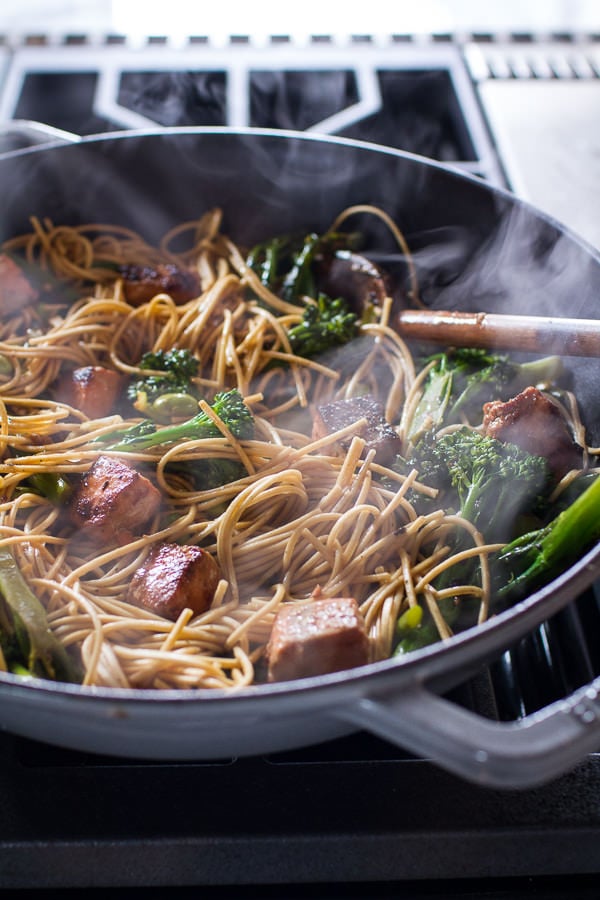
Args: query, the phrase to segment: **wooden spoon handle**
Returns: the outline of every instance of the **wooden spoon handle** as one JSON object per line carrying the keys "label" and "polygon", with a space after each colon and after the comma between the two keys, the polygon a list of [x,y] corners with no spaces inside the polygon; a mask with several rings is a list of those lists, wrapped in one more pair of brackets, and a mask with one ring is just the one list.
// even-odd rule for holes
{"label": "wooden spoon handle", "polygon": [[547,353],[554,353],[567,356],[600,357],[600,320],[484,313],[479,311],[474,313],[423,309],[412,310],[406,309],[398,313],[394,322],[395,327],[404,338],[440,343],[448,346],[477,347]]}

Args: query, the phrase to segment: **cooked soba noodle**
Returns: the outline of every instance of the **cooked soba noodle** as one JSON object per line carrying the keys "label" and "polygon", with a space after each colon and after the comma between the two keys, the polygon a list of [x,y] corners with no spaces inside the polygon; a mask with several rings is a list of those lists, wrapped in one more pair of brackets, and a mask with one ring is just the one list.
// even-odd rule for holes
{"label": "cooked soba noodle", "polygon": [[[220,212],[215,210],[198,221],[181,225],[165,237],[159,256],[196,267],[201,279],[200,296],[178,307],[165,293],[138,307],[129,306],[110,262],[153,263],[157,252],[132,231],[103,224],[68,227],[34,219],[32,232],[5,245],[78,289],[79,297],[71,306],[46,310],[43,322],[33,306],[1,323],[0,352],[15,369],[0,376],[1,447],[2,502],[0,506],[0,545],[9,546],[23,574],[47,610],[51,629],[62,642],[82,656],[85,684],[142,688],[237,688],[254,683],[279,604],[308,600],[318,586],[324,597],[352,596],[358,601],[370,636],[373,661],[390,655],[398,615],[418,602],[430,611],[443,639],[451,634],[437,607],[440,595],[432,583],[438,573],[471,554],[480,560],[480,585],[452,586],[452,595],[478,598],[480,622],[487,618],[490,596],[487,556],[496,549],[465,519],[438,510],[419,516],[406,498],[409,488],[435,495],[428,487],[384,468],[356,437],[345,455],[332,451],[331,439],[311,440],[309,405],[368,391],[384,403],[387,421],[399,422],[399,434],[421,386],[408,347],[388,324],[389,306],[384,303],[375,321],[360,326],[360,352],[349,346],[348,364],[332,367],[292,355],[286,329],[301,321],[303,310],[272,295],[246,266],[241,252],[221,231]],[[243,394],[256,419],[255,439],[241,442],[231,437],[187,442],[119,456],[135,465],[144,464],[164,498],[163,508],[145,534],[125,543],[99,546],[64,522],[60,508],[34,493],[16,489],[31,475],[45,470],[70,475],[85,472],[101,452],[95,439],[139,420],[113,415],[94,421],[66,404],[49,398],[62,366],[105,365],[130,377],[144,351],[189,347],[200,361],[196,387],[203,397],[234,386]],[[200,545],[217,558],[222,577],[210,610],[198,616],[186,609],[174,623],[124,602],[128,584],[154,545],[165,540]],[[215,490],[197,491],[170,473],[169,463],[218,457],[241,460],[247,475]],[[452,556],[449,535],[462,528],[472,548]],[[270,366],[273,360],[284,360],[288,366]]]}

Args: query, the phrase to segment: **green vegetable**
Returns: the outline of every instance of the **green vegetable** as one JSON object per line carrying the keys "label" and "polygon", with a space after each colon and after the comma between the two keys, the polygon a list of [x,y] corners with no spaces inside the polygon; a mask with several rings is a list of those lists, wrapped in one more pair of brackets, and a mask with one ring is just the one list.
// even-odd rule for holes
{"label": "green vegetable", "polygon": [[[49,500],[54,504],[58,506],[66,504],[70,498],[72,493],[72,486],[68,478],[57,472],[43,471],[31,474],[20,483],[16,489],[16,493],[21,494],[25,492],[30,492],[43,497]],[[17,457],[26,455],[18,451],[12,450]]]}
{"label": "green vegetable", "polygon": [[430,436],[418,444],[407,468],[418,468],[420,481],[438,488],[442,492],[435,503],[454,510],[478,527],[490,542],[504,541],[511,538],[514,533],[515,522],[519,514],[543,504],[543,492],[549,481],[550,475],[546,458],[530,454],[513,444],[503,442],[463,426],[436,439]]}
{"label": "green vegetable", "polygon": [[[488,542],[503,542],[510,539],[518,528],[521,514],[532,509],[542,510],[544,505],[544,489],[549,482],[550,475],[545,458],[531,455],[512,444],[501,442],[467,427],[446,433],[437,439],[429,432],[417,446],[415,456],[408,462],[407,469],[418,468],[419,480],[437,488],[440,492],[433,505],[458,512],[482,531]],[[396,655],[406,653],[440,640],[438,630],[428,611],[412,630],[408,631],[400,619],[398,623]],[[478,601],[468,597],[456,602],[453,597],[443,597],[437,604],[446,623],[454,630],[461,630],[476,624]],[[478,559],[470,558],[448,569],[434,581],[433,586],[439,590],[460,583],[476,583],[479,576]],[[459,552],[465,545],[465,536],[459,532],[451,542],[453,552]]]}
{"label": "green vegetable", "polygon": [[317,356],[336,346],[344,344],[354,339],[358,333],[357,318],[355,314],[349,311],[346,302],[341,299],[332,300],[321,293],[318,298],[316,304],[307,304],[304,311],[302,322],[289,330],[288,335],[293,352],[298,356],[309,358]]}
{"label": "green vegetable", "polygon": [[320,240],[317,234],[310,234],[302,238],[287,236],[277,237],[268,242],[255,246],[247,256],[246,263],[259,277],[262,283],[279,296],[289,302],[299,302],[303,296],[314,296],[315,286],[312,267],[316,250]]}
{"label": "green vegetable", "polygon": [[282,236],[255,246],[247,256],[246,263],[258,276],[263,284],[283,299],[291,303],[300,303],[305,296],[316,297],[318,280],[317,273],[318,264],[323,255],[334,254],[339,250],[355,248],[359,239],[355,233],[338,233],[330,232],[322,236],[312,233],[302,237],[292,236]]}
{"label": "green vegetable", "polygon": [[9,358],[3,354],[0,354],[0,375],[8,376],[12,376],[14,372],[14,367]]}
{"label": "green vegetable", "polygon": [[[153,447],[188,440],[211,439],[223,436],[209,415],[202,411],[189,420],[150,431],[147,425],[142,429],[137,425],[120,433],[118,442],[108,447],[109,450],[124,451],[144,451]],[[218,393],[210,407],[237,439],[252,439],[254,432],[254,417],[244,402],[242,395],[235,388],[229,391]]]}
{"label": "green vegetable", "polygon": [[319,244],[319,237],[315,234],[311,234],[304,239],[303,245],[293,261],[292,266],[282,279],[279,291],[283,299],[289,302],[294,302],[305,296],[314,296],[316,291],[312,265],[316,250]]}
{"label": "green vegetable", "polygon": [[[401,616],[396,625],[396,638],[397,642],[392,656],[401,656],[437,642],[440,638],[438,630],[432,617],[428,612],[424,614],[421,606],[414,606]],[[439,609],[448,625],[453,626],[460,610],[458,604],[449,598],[442,598],[438,603]],[[407,613],[413,614],[414,622],[409,629],[403,620]],[[419,616],[415,615],[415,610],[419,610]]]}
{"label": "green vegetable", "polygon": [[170,422],[173,418],[192,414],[197,407],[197,401],[193,394],[192,381],[198,370],[198,361],[189,350],[176,348],[168,351],[161,350],[145,353],[138,364],[140,369],[149,371],[149,375],[140,377],[129,385],[128,396],[136,408],[145,415],[162,422]]}
{"label": "green vegetable", "polygon": [[68,479],[59,473],[51,472],[41,472],[30,475],[19,485],[18,492],[25,490],[30,491],[49,500],[57,506],[64,505],[69,501],[72,493],[72,486]]}
{"label": "green vegetable", "polygon": [[399,617],[396,625],[398,634],[402,634],[406,632],[412,632],[421,624],[423,611],[421,607],[417,605],[410,607]]}
{"label": "green vegetable", "polygon": [[[600,477],[596,477],[576,498],[571,505],[564,509],[545,526],[517,537],[500,551],[489,558],[493,585],[492,602],[496,610],[510,605],[527,596],[563,572],[600,539]],[[422,622],[407,630],[401,616],[397,624],[397,644],[393,655],[401,655],[436,642],[439,638],[436,626],[428,613],[424,613]],[[465,602],[459,604],[447,597],[439,600],[439,607],[448,625],[454,627],[460,619],[465,622]],[[579,479],[587,484],[586,475]]]}
{"label": "green vegetable", "polygon": [[81,677],[76,666],[66,650],[49,629],[45,610],[24,579],[10,551],[6,548],[0,548],[0,643],[6,664],[11,672],[50,679],[73,682],[79,682]]}
{"label": "green vegetable", "polygon": [[496,594],[502,601],[514,602],[556,577],[592,546],[600,537],[600,477],[596,477],[592,483],[576,498],[572,504],[561,512],[544,527],[520,536],[507,545],[492,559]]}
{"label": "green vegetable", "polygon": [[[259,278],[262,284],[272,289],[276,286],[280,277],[280,270],[287,270],[291,264],[289,256],[290,252],[298,252],[289,237],[278,237],[267,242],[254,246],[247,255],[246,264]],[[285,261],[282,268],[282,259]]]}
{"label": "green vegetable", "polygon": [[233,482],[248,474],[241,460],[224,457],[215,457],[207,459],[177,461],[166,466],[166,472],[170,475],[174,475],[183,479],[196,491],[208,491]]}
{"label": "green vegetable", "polygon": [[415,440],[426,430],[458,422],[461,414],[474,418],[475,425],[481,422],[483,404],[492,400],[509,398],[531,385],[550,387],[555,385],[565,371],[559,356],[552,356],[533,361],[521,363],[511,360],[505,356],[477,348],[458,348],[430,356],[424,363],[434,362],[424,386],[422,395],[409,428],[408,435],[411,440]]}

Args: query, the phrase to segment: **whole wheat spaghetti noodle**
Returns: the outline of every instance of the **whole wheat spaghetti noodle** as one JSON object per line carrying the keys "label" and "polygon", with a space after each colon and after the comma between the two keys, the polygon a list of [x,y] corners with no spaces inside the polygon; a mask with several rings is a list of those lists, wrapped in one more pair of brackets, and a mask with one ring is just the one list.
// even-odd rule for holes
{"label": "whole wheat spaghetti noodle", "polygon": [[[240,249],[221,232],[221,212],[214,209],[198,220],[177,226],[156,249],[127,228],[94,223],[73,227],[33,218],[31,232],[7,243],[4,250],[21,256],[71,292],[72,299],[24,309],[4,318],[0,330],[0,546],[10,547],[18,566],[46,609],[51,630],[82,662],[85,684],[122,687],[239,689],[262,678],[266,643],[280,605],[309,600],[317,588],[322,596],[352,596],[357,600],[367,625],[373,660],[390,656],[397,617],[418,604],[429,610],[444,639],[451,635],[437,604],[447,596],[432,585],[434,578],[471,556],[479,560],[479,584],[452,585],[451,596],[475,599],[478,622],[487,618],[489,607],[488,555],[498,549],[465,520],[438,510],[420,516],[408,498],[412,491],[434,498],[436,493],[412,473],[407,477],[385,468],[356,436],[345,453],[332,448],[332,439],[313,439],[309,426],[311,404],[368,393],[381,401],[400,438],[423,381],[406,344],[389,326],[389,302],[359,326],[360,355],[350,349],[342,364],[296,356],[288,339],[289,328],[301,321],[304,307],[272,295],[248,266]],[[138,377],[141,354],[175,347],[193,352],[199,364],[194,386],[205,398],[199,406],[215,419],[220,436],[127,453],[101,449],[106,436],[135,424],[141,418],[133,406],[94,420],[55,394],[64,368],[100,365],[114,370],[127,379]],[[159,489],[164,505],[142,534],[100,546],[70,525],[63,508],[32,488],[32,478],[47,473],[77,480],[102,452],[141,468]],[[186,609],[174,622],[125,601],[130,580],[158,543],[167,541],[200,546],[217,560],[221,577],[210,609],[196,616]],[[135,306],[126,300],[118,265],[155,265],[157,261],[192,267],[198,276],[198,295],[178,305],[166,290]],[[239,441],[210,410],[209,401],[217,391],[239,389],[256,420],[253,439]],[[179,473],[184,465],[217,459],[241,464],[241,476],[216,488],[200,489]],[[453,554],[449,534],[461,530],[469,548]],[[369,209],[357,206],[341,214],[334,229],[352,215]],[[411,292],[418,297],[414,266],[409,266]],[[403,252],[407,252],[402,234],[390,223]]]}

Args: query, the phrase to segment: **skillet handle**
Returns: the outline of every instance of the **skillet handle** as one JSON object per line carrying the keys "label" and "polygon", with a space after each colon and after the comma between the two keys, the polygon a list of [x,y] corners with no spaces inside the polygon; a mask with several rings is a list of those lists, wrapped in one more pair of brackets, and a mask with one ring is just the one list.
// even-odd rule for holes
{"label": "skillet handle", "polygon": [[600,750],[600,676],[565,699],[554,703],[516,722],[496,722],[465,709],[419,685],[407,688],[400,696],[360,699],[353,705],[337,712],[339,716],[359,727],[423,757],[429,758],[440,766],[470,781],[487,787],[502,788],[528,788],[547,782],[574,767],[588,753]]}

